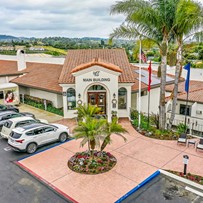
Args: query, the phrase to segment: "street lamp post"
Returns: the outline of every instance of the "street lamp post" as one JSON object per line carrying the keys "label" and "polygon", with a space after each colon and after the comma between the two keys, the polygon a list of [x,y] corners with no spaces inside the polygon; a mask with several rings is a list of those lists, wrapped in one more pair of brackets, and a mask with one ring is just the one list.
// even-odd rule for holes
{"label": "street lamp post", "polygon": [[184,176],[185,176],[187,172],[187,168],[189,157],[188,155],[183,155],[184,171]]}

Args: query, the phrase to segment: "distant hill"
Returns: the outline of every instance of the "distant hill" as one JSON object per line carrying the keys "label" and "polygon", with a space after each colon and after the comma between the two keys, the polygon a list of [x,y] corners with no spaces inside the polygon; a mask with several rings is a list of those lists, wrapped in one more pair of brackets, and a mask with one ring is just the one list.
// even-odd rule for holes
{"label": "distant hill", "polygon": [[0,41],[8,41],[15,40],[16,41],[29,39],[30,38],[21,37],[17,37],[9,35],[0,35]]}

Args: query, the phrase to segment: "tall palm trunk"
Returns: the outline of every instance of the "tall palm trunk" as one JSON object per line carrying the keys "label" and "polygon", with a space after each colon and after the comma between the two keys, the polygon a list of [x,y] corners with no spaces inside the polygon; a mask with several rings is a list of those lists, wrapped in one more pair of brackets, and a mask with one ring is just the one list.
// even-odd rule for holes
{"label": "tall palm trunk", "polygon": [[168,42],[167,37],[168,36],[164,36],[164,38],[162,42],[160,47],[161,57],[161,77],[160,94],[159,112],[159,128],[161,129],[165,129],[166,119],[165,102],[165,93],[166,77],[167,59]]}
{"label": "tall palm trunk", "polygon": [[175,76],[174,87],[172,95],[173,95],[172,105],[171,116],[169,120],[168,130],[169,129],[171,129],[175,116],[176,106],[177,102],[178,88],[178,84],[181,73],[182,63],[182,40],[179,40],[178,43],[177,60],[176,65]]}

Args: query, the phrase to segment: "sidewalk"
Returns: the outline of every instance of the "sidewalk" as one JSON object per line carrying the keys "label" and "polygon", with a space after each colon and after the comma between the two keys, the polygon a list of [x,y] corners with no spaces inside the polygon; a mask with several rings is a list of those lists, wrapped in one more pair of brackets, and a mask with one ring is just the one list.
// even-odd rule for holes
{"label": "sidewalk", "polygon": [[47,183],[54,189],[59,190],[76,201],[82,203],[109,203],[114,202],[133,188],[153,173],[158,169],[168,169],[172,170],[183,171],[183,155],[186,154],[189,156],[188,172],[203,176],[203,171],[201,166],[203,166],[203,151],[197,151],[196,153],[194,146],[187,147],[183,145],[177,145],[177,141],[165,141],[157,140],[145,137],[136,132],[129,122],[121,121],[122,125],[128,130],[129,134],[125,134],[128,141],[125,143],[119,136],[113,135],[113,143],[107,147],[106,151],[110,151],[117,159],[117,164],[112,170],[106,173],[97,175],[89,175],[79,174],[71,171],[67,166],[68,159],[77,151],[85,151],[87,148],[80,148],[80,140],[73,140],[20,161],[19,164],[27,169],[33,174]]}

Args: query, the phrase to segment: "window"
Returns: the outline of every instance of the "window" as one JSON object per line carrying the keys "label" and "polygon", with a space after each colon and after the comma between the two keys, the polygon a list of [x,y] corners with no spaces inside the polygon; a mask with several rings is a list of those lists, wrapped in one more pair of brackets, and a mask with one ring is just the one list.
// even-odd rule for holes
{"label": "window", "polygon": [[13,123],[12,121],[8,121],[4,123],[4,125],[6,128],[10,128]]}
{"label": "window", "polygon": [[36,135],[44,133],[43,130],[43,128],[38,128],[40,129],[35,129],[34,131],[34,135]]}
{"label": "window", "polygon": [[22,134],[14,132],[13,130],[10,135],[12,138],[19,139],[20,138]]}
{"label": "window", "polygon": [[27,121],[22,121],[18,123],[17,123],[15,127],[17,127],[28,124],[29,122],[30,124],[30,120],[25,120]]}
{"label": "window", "polygon": [[52,127],[47,127],[43,129],[45,130],[44,131],[45,133],[54,131],[54,128]]}
{"label": "window", "polygon": [[87,90],[90,91],[96,91],[105,90],[105,88],[103,86],[99,85],[93,85]]}
{"label": "window", "polygon": [[147,91],[142,91],[141,94],[141,96],[146,96],[147,95]]}
{"label": "window", "polygon": [[0,110],[5,110],[6,108],[6,106],[0,105]]}
{"label": "window", "polygon": [[76,95],[75,97],[76,94],[74,89],[73,88],[69,88],[67,91],[67,105],[69,110],[72,109],[74,109],[76,106]]}
{"label": "window", "polygon": [[118,91],[118,109],[127,109],[127,90],[124,88],[120,88]]}
{"label": "window", "polygon": [[25,135],[29,136],[33,136],[34,135],[34,131],[32,130],[25,133],[27,134]]}
{"label": "window", "polygon": [[191,107],[189,106],[187,106],[187,110],[186,110],[186,105],[180,104],[180,113],[181,115],[185,115],[185,109],[186,111],[186,115],[189,116],[191,116]]}

